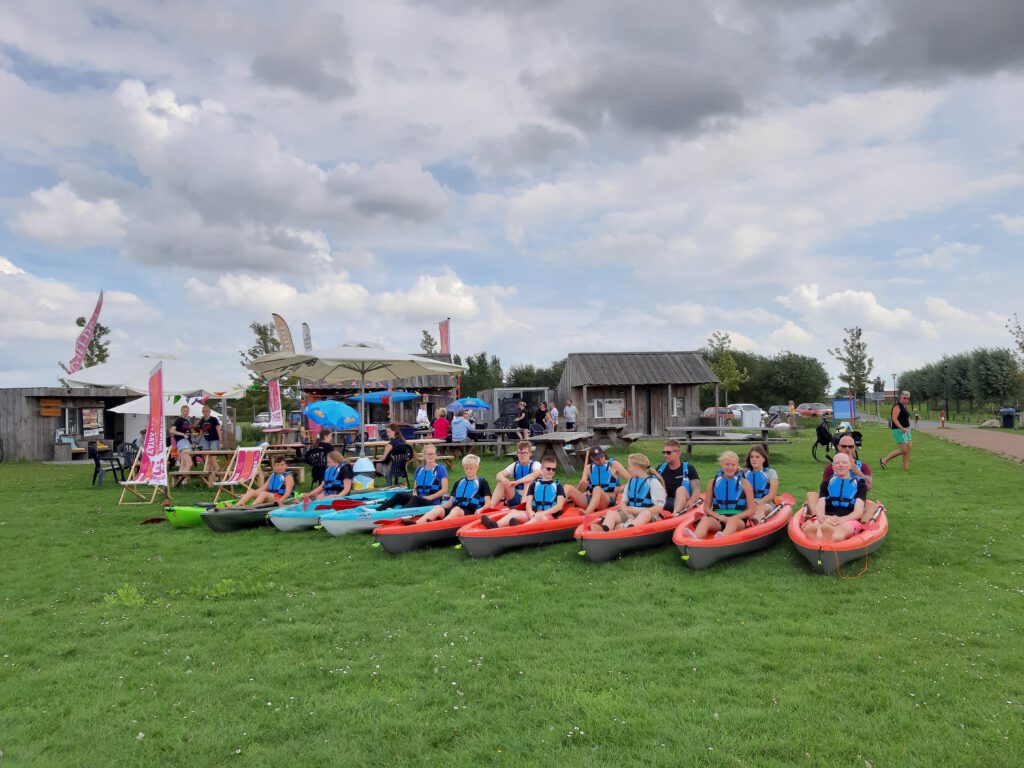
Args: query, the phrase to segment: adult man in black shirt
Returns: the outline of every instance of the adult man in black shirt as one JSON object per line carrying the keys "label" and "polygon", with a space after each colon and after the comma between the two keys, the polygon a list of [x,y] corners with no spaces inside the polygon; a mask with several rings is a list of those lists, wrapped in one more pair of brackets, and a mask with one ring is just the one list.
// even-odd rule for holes
{"label": "adult man in black shirt", "polygon": [[683,511],[692,499],[696,499],[700,494],[700,481],[696,468],[689,462],[681,462],[681,448],[678,441],[671,439],[665,441],[662,452],[666,461],[657,469],[664,482],[666,493],[665,510],[677,514]]}

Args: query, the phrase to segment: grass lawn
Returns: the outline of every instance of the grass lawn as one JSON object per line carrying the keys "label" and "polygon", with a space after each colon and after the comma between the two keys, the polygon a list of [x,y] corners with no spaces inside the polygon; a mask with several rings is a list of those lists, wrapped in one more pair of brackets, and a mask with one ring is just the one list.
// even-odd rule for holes
{"label": "grass lawn", "polygon": [[[1024,528],[1017,507],[1024,495],[1024,466],[923,435],[916,435],[912,473],[876,470],[875,494],[890,507],[891,534],[859,580],[816,576],[788,544],[696,574],[683,566],[672,546],[599,566],[577,556],[575,545],[563,544],[477,561],[450,547],[393,557],[371,546],[372,538],[260,530],[229,534],[136,523],[156,508],[116,506],[116,488],[90,489],[91,467],[0,464],[0,766],[241,765],[249,766],[436,765],[986,766],[1018,765],[1024,746]],[[806,429],[797,442],[771,451],[784,489],[799,496],[819,480]],[[867,426],[862,456],[874,463],[891,448],[887,430]],[[711,474],[715,453],[707,448],[694,455],[703,480]],[[500,466],[493,458],[483,463],[486,477]],[[660,442],[641,447],[660,459]],[[179,499],[209,498],[195,490]]]}

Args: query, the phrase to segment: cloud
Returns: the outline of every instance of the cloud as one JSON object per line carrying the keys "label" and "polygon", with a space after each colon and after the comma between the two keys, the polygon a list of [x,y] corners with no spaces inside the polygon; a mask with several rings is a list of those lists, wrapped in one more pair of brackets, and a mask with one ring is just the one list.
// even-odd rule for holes
{"label": "cloud", "polygon": [[[1024,63],[1024,48],[1020,44],[1020,30],[1024,28],[1024,5],[1016,0],[989,0],[982,4],[929,0],[905,0],[896,3],[872,0],[860,4],[860,15],[853,18],[847,29],[820,36],[813,41],[813,62],[851,75],[874,76],[886,81],[916,81],[931,82],[959,75],[978,76],[1009,69],[1019,69]],[[877,29],[880,18],[883,29]]]}
{"label": "cloud", "polygon": [[49,189],[38,189],[32,193],[30,203],[19,212],[10,223],[13,230],[23,236],[33,238],[62,249],[74,249],[94,246],[119,244],[125,236],[127,219],[116,200],[107,198],[92,201],[81,199],[67,183],[61,183]]}
{"label": "cloud", "polygon": [[909,269],[940,269],[948,272],[965,260],[971,261],[981,253],[981,246],[974,244],[967,244],[959,242],[945,243],[926,253],[921,253],[914,249],[904,250],[897,254],[897,262],[901,267]]}
{"label": "cloud", "polygon": [[511,134],[482,138],[478,143],[476,161],[493,173],[500,174],[529,171],[567,160],[580,148],[581,141],[574,133],[540,124],[521,125]]}
{"label": "cloud", "polygon": [[270,311],[285,314],[304,314],[331,313],[352,318],[361,316],[369,302],[369,293],[365,287],[351,281],[346,272],[334,271],[320,276],[313,288],[304,290],[276,277],[251,275],[244,273],[223,275],[211,283],[194,277],[188,278],[185,284],[188,294],[202,304],[243,310],[259,315],[269,315]]}
{"label": "cloud", "polygon": [[990,219],[1006,232],[1013,234],[1024,234],[1024,216],[1012,216],[1000,213],[990,216]]}

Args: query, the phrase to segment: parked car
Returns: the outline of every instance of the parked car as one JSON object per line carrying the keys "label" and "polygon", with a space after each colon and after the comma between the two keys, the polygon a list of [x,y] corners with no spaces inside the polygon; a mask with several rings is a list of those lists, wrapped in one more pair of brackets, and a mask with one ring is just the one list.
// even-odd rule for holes
{"label": "parked car", "polygon": [[270,424],[270,416],[269,412],[261,412],[256,417],[252,423],[252,426],[256,427],[269,428]]}
{"label": "parked car", "polygon": [[817,402],[813,403],[802,403],[797,406],[797,412],[799,416],[814,417],[832,416],[832,409],[823,403]]}
{"label": "parked car", "polygon": [[734,420],[742,422],[744,414],[756,414],[755,418],[757,419],[759,423],[763,423],[767,421],[768,415],[765,411],[755,404],[745,403],[727,405],[727,408],[732,412]]}
{"label": "parked car", "polygon": [[774,405],[769,407],[768,412],[769,418],[776,416],[778,416],[780,420],[784,421],[788,419],[789,409],[788,403],[785,405]]}
{"label": "parked car", "polygon": [[707,407],[702,413],[701,416],[708,419],[716,419],[727,421],[731,421],[735,419],[733,412],[729,408],[724,406],[714,407]]}

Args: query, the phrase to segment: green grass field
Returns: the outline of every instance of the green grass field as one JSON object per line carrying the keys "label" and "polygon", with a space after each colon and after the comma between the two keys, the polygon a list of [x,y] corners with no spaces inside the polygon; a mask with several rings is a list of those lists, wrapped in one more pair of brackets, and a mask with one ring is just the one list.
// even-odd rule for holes
{"label": "green grass field", "polygon": [[[890,508],[891,536],[859,580],[816,576],[788,544],[699,573],[689,571],[671,546],[600,566],[587,562],[569,543],[477,561],[451,547],[391,558],[362,534],[334,539],[319,532],[282,534],[270,529],[228,534],[137,523],[156,508],[116,506],[116,488],[90,489],[91,467],[0,464],[4,501],[0,517],[0,766],[244,765],[248,766],[437,765],[986,766],[1018,765],[1024,744],[1024,529],[1016,506],[1024,495],[1024,467],[923,435],[916,437],[912,473],[876,471],[876,493]],[[772,451],[783,489],[798,495],[817,484],[822,466],[810,460],[808,429],[798,442]],[[874,462],[891,448],[887,431],[867,426],[863,457]],[[715,454],[709,449],[694,456],[703,479],[711,473]],[[499,467],[493,458],[483,465],[488,477]],[[660,442],[642,448],[659,456]],[[205,498],[196,490],[178,497]]]}

